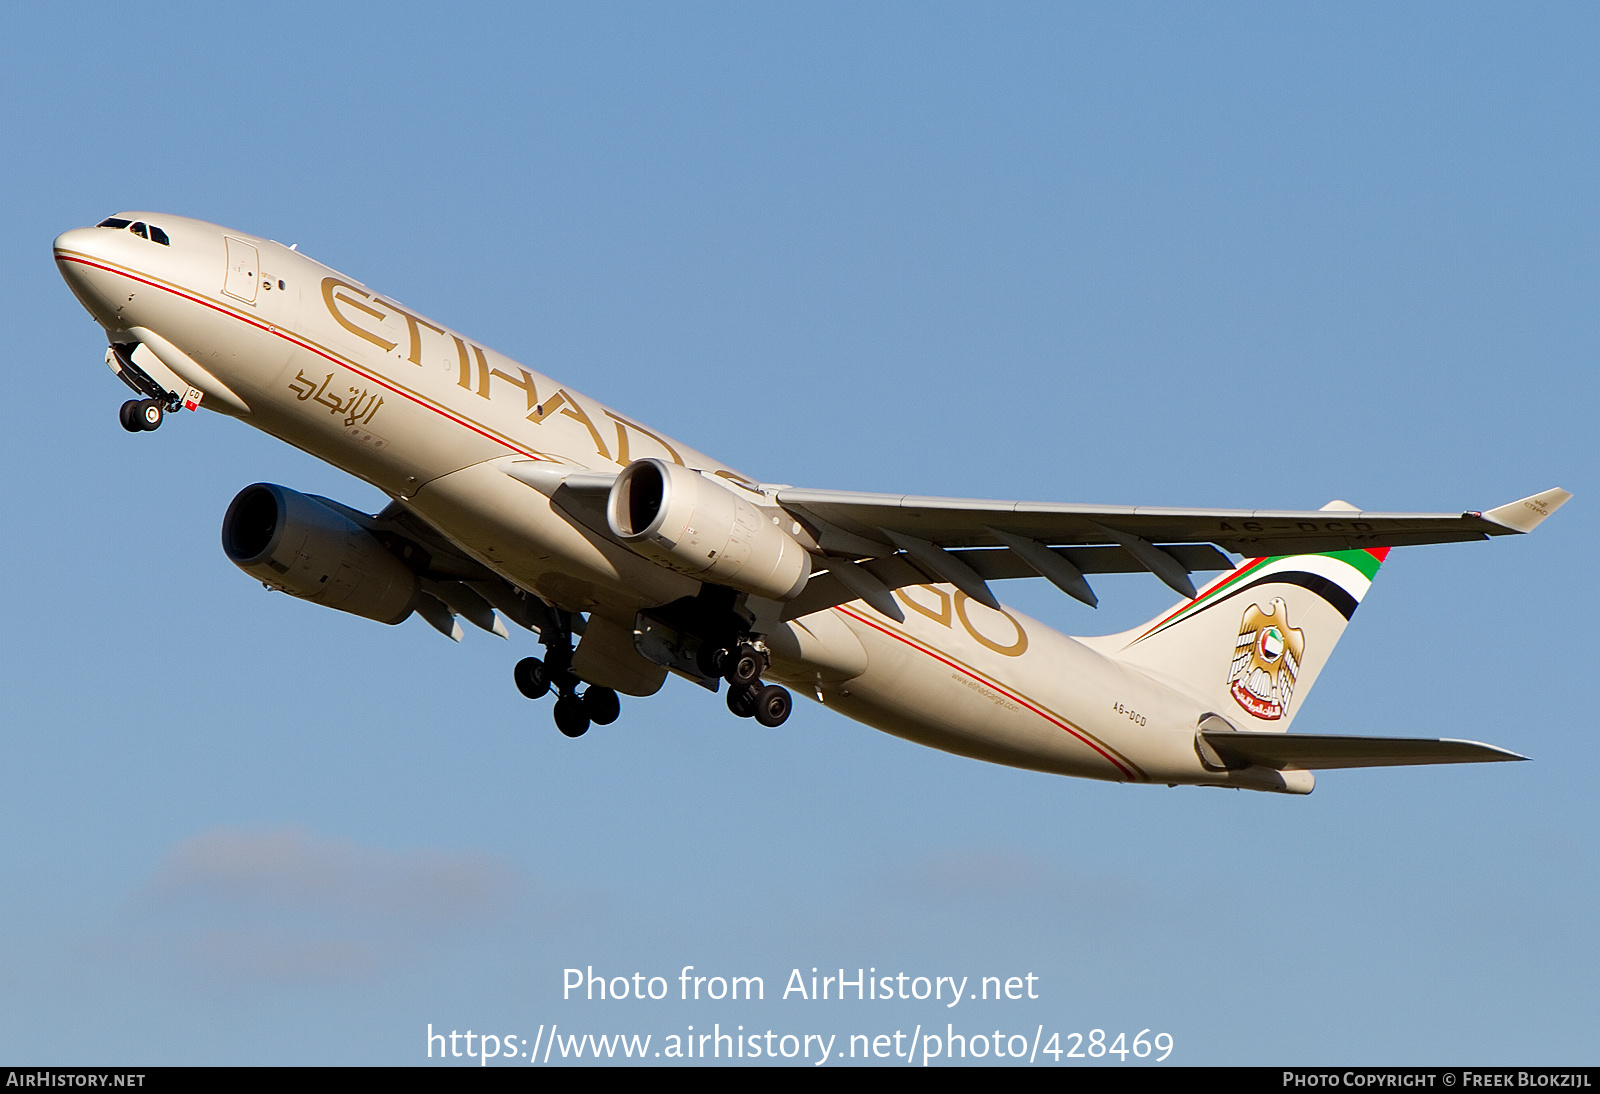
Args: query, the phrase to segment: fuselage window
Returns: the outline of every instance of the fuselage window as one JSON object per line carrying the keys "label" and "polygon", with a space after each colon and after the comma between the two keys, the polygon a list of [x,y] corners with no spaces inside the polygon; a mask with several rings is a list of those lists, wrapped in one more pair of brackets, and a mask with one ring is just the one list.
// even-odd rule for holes
{"label": "fuselage window", "polygon": [[120,229],[126,228],[130,225],[130,221],[113,217],[109,217],[99,223],[97,227]]}
{"label": "fuselage window", "polygon": [[130,230],[136,235],[148,239],[148,235],[146,225],[142,222],[134,222]]}
{"label": "fuselage window", "polygon": [[169,236],[159,227],[152,225],[148,227],[150,234],[149,238],[153,241],[164,246],[170,246]]}

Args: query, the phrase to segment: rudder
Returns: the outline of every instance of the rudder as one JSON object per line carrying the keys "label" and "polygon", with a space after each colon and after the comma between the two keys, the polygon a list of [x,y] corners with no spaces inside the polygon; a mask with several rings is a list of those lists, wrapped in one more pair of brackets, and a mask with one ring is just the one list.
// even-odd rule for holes
{"label": "rudder", "polygon": [[1090,642],[1109,656],[1196,697],[1241,730],[1286,732],[1388,552],[1386,548],[1248,559],[1201,590],[1199,594],[1142,627]]}

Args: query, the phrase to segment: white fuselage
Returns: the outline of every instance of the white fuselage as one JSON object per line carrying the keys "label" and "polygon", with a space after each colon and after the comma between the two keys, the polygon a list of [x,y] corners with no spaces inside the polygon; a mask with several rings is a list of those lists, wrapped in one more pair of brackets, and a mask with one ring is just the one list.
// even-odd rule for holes
{"label": "white fuselage", "polygon": [[[407,505],[466,553],[513,583],[570,611],[596,613],[630,628],[636,612],[696,593],[700,582],[647,560],[555,512],[548,497],[502,472],[507,461],[541,460],[568,467],[612,471],[643,457],[659,458],[755,487],[734,470],[451,330],[280,244],[193,220],[156,214],[124,214],[160,226],[171,239],[166,247],[113,228],[84,228],[63,233],[54,243],[59,267],[76,294],[116,343],[162,339],[182,355],[181,376],[206,394],[203,406],[230,414],[373,484]],[[1207,712],[1201,702],[1018,613],[985,608],[948,585],[928,584],[896,591],[906,619],[895,622],[858,600],[790,622],[766,621],[774,679],[878,729],[947,751],[1029,769],[1118,781],[1243,784],[1243,776],[1205,769],[1195,751],[1195,725]]]}

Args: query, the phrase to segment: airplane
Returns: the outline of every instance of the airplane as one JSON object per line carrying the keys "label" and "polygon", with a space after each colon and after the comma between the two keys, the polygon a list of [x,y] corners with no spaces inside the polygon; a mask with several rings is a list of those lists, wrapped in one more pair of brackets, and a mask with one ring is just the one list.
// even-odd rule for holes
{"label": "airplane", "polygon": [[[1319,769],[1524,759],[1511,751],[1472,741],[1290,733],[1290,726],[1390,548],[1530,532],[1571,496],[1557,488],[1479,513],[1374,513],[1337,501],[1316,511],[1151,508],[860,493],[763,483],[513,360],[298,251],[267,239],[182,216],[130,210],[57,236],[52,246],[61,276],[108,337],[104,363],[136,394],[119,411],[128,432],[154,432],[170,414],[203,408],[238,419],[371,483],[392,500],[376,515],[269,482],[246,486],[226,509],[221,540],[228,559],[269,589],[392,626],[414,616],[459,642],[462,620],[506,638],[508,622],[535,633],[544,655],[517,661],[513,683],[530,700],[555,692],[554,722],[568,738],[619,718],[620,696],[651,696],[671,674],[718,693],[732,713],[775,728],[789,716],[794,691],[884,732],[966,757],[1050,773],[1113,781],[1310,794]],[[991,582],[1040,576],[1092,608],[1091,575],[1147,571],[1182,597],[1172,610],[1121,634],[1071,638],[1000,604]],[[1218,573],[1196,589],[1193,573]]]}

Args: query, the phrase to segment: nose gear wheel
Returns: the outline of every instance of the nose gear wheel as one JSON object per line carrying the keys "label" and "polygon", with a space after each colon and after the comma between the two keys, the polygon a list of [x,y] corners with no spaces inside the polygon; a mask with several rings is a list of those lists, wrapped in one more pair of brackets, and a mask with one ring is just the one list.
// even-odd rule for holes
{"label": "nose gear wheel", "polygon": [[159,428],[164,418],[165,411],[161,403],[156,399],[128,400],[119,409],[119,421],[123,428],[130,432],[152,431]]}

